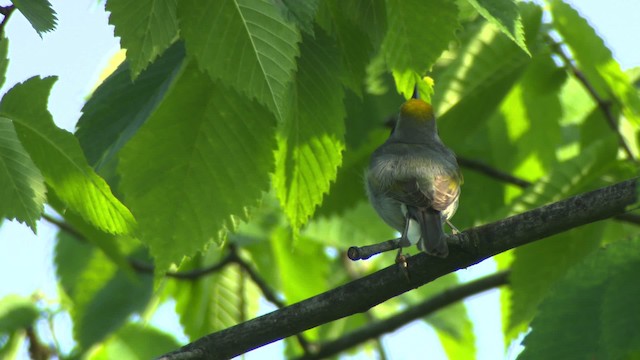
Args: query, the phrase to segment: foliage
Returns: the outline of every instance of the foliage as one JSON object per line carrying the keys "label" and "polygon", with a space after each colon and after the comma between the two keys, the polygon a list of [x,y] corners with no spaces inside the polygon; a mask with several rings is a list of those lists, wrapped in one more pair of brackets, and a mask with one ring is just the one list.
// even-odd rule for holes
{"label": "foliage", "polygon": [[[128,54],[125,61],[88,97],[74,135],[55,126],[46,104],[56,77],[33,77],[13,86],[0,100],[0,217],[20,221],[34,231],[41,216],[61,226],[54,253],[62,311],[71,315],[75,348],[59,355],[95,359],[150,358],[179,347],[177,339],[145,323],[160,303],[175,300],[175,311],[190,341],[256,316],[261,296],[279,306],[302,300],[390,264],[392,258],[383,256],[354,265],[344,263],[342,255],[349,246],[381,242],[394,236],[366,202],[362,178],[370,153],[385,139],[400,104],[417,87],[421,96],[434,102],[442,139],[463,159],[478,161],[532,184],[524,188],[464,167],[465,183],[455,225],[462,229],[488,222],[635,176],[640,110],[636,71],[624,72],[588,22],[562,0],[548,0],[548,8],[512,0],[312,0],[129,1],[106,0],[110,21]],[[522,247],[499,259],[500,268],[511,269],[510,286],[503,294],[504,331],[507,344],[528,328],[522,358],[552,358],[563,352],[585,358],[627,358],[639,354],[635,300],[639,291],[633,280],[640,260],[637,226],[608,219]],[[375,308],[368,316],[357,314],[302,334],[308,340],[321,342],[340,337],[379,316],[383,318],[459,284],[454,274]],[[11,296],[0,300],[0,356],[10,356],[39,318],[50,318],[54,308],[33,299]],[[474,332],[464,304],[459,303],[422,319],[435,329],[447,354],[454,359],[475,358]],[[53,30],[57,17],[47,0],[22,0],[12,2],[39,34]],[[0,38],[0,76],[4,80],[9,38]],[[287,356],[300,355],[303,350],[298,341],[287,339]],[[629,145],[630,153],[620,151],[621,141]]]}

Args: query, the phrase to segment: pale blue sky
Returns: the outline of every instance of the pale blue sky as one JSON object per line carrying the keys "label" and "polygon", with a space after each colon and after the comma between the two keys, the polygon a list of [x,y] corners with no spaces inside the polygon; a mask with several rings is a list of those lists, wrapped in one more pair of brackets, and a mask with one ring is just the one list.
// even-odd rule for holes
{"label": "pale blue sky", "polygon": [[[13,15],[6,28],[10,43],[9,52],[10,62],[5,85],[0,90],[2,95],[13,85],[35,75],[58,75],[59,79],[53,89],[48,108],[59,126],[72,131],[79,116],[82,105],[108,61],[119,48],[118,40],[113,37],[113,29],[107,22],[108,16],[97,1],[72,1],[52,0],[52,4],[59,17],[58,28],[41,39],[18,12]],[[57,300],[57,292],[52,261],[54,238],[57,229],[42,221],[38,223],[38,237],[22,224],[5,221],[0,230],[0,298],[11,292],[27,296],[39,291],[48,299]],[[591,23],[609,46],[624,69],[640,65],[640,3],[636,0],[575,0],[571,1]],[[492,291],[467,300],[471,315],[480,331],[476,331],[479,359],[498,359],[504,357],[500,338],[495,335],[500,333],[498,292]],[[414,323],[395,333],[384,337],[390,359],[418,359],[428,353],[431,359],[437,360],[445,358],[432,330],[419,323]],[[71,341],[68,318],[62,316],[56,323],[56,333],[62,343],[70,347]],[[474,278],[493,270],[494,266],[491,261],[487,261],[460,273],[464,279]],[[167,305],[156,322],[175,334],[177,325],[175,317]],[[274,344],[263,350],[268,354],[280,354],[280,345]],[[40,326],[38,330],[48,339],[47,328]],[[263,353],[256,358],[267,356]]]}

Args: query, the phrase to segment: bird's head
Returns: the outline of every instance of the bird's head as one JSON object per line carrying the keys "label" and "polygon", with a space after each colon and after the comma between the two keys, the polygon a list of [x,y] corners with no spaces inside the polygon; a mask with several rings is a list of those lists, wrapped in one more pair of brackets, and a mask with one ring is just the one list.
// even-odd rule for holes
{"label": "bird's head", "polygon": [[437,138],[437,130],[435,118],[432,106],[428,103],[422,100],[413,98],[405,102],[401,107],[397,123],[392,135],[396,141],[411,143],[422,143],[431,140],[435,137]]}

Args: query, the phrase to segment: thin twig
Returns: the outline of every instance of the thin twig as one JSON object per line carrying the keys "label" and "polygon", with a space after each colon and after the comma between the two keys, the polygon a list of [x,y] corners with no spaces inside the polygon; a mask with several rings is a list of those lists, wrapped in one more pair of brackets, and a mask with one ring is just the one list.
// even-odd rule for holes
{"label": "thin twig", "polygon": [[[186,271],[177,272],[169,271],[165,272],[164,276],[180,280],[196,280],[204,276],[220,271],[226,266],[234,261],[234,256],[228,254],[224,258],[217,263],[207,267]],[[129,263],[133,269],[139,272],[150,273],[154,273],[155,268],[154,266],[135,259],[129,259]]]}
{"label": "thin twig", "polygon": [[323,344],[319,344],[319,351],[309,356],[304,356],[300,358],[305,360],[329,358],[366,341],[371,339],[378,338],[386,333],[390,333],[411,322],[424,317],[466,298],[503,285],[508,284],[509,272],[503,271],[479,279],[447,290],[424,301],[412,306],[406,310],[398,314],[372,324],[367,325],[360,328],[335,340],[329,341]]}
{"label": "thin twig", "polygon": [[565,65],[576,78],[584,87],[596,103],[603,113],[607,123],[614,132],[618,140],[619,144],[625,152],[628,158],[633,161],[636,161],[635,157],[618,128],[617,122],[611,108],[611,101],[603,99],[598,93],[592,84],[586,77],[583,72],[578,69],[574,64],[572,60],[562,48],[561,44],[555,41],[547,34],[545,38],[554,53],[558,55],[563,61]]}
{"label": "thin twig", "polygon": [[42,213],[42,218],[48,222],[56,226],[60,229],[76,238],[78,241],[86,242],[85,236],[72,226],[66,222],[58,219],[46,213]]}
{"label": "thin twig", "polygon": [[460,166],[479,172],[490,177],[501,181],[507,183],[523,188],[529,187],[533,184],[526,180],[517,177],[505,172],[499,170],[487,164],[477,160],[471,159],[464,157],[458,156],[457,159]]}

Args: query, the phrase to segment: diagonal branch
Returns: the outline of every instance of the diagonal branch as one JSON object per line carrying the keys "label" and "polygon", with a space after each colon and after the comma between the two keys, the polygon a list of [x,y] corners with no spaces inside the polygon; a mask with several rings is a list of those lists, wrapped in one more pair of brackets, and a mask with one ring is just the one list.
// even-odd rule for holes
{"label": "diagonal branch", "polygon": [[444,275],[478,263],[499,253],[576,227],[624,213],[637,207],[638,193],[638,179],[633,179],[573,197],[489,224],[472,228],[452,237],[452,251],[447,259],[431,257],[423,253],[408,258],[407,265],[411,277],[409,282],[404,274],[395,264],[362,278],[295,304],[218,332],[203,337],[173,352],[162,356],[161,360],[186,359],[226,359],[312,328],[356,313],[365,311],[391,298],[432,281]]}
{"label": "diagonal branch", "polygon": [[509,272],[505,271],[490,275],[445,291],[422,302],[413,306],[407,310],[383,320],[377,322],[363,327],[348,334],[338,339],[317,345],[319,349],[315,354],[300,357],[301,360],[322,359],[331,357],[356,345],[394,331],[410,322],[426,316],[465,298],[508,283]]}
{"label": "diagonal branch", "polygon": [[591,83],[586,77],[583,72],[578,69],[568,55],[565,53],[560,44],[555,41],[547,34],[545,38],[554,53],[558,55],[576,78],[584,87],[596,103],[602,112],[607,123],[616,135],[620,146],[624,151],[629,159],[636,162],[636,160],[631,149],[618,129],[618,124],[611,108],[611,102],[602,98]]}

